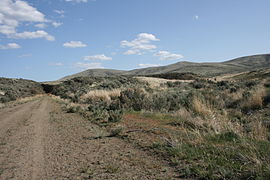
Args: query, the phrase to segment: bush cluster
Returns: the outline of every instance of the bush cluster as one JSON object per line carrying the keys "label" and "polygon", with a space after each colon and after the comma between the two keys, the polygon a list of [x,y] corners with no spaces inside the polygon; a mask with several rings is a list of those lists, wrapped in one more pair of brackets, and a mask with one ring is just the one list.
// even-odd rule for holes
{"label": "bush cluster", "polygon": [[2,92],[0,95],[0,103],[3,103],[15,100],[19,98],[29,97],[35,95],[44,93],[42,86],[38,83],[33,81],[21,79],[16,79],[0,78],[0,92]]}
{"label": "bush cluster", "polygon": [[113,102],[103,101],[94,101],[89,105],[88,109],[91,113],[91,120],[95,121],[96,122],[105,122],[103,123],[112,122],[118,122],[122,119],[123,113],[123,111],[118,99],[115,99],[111,101]]}

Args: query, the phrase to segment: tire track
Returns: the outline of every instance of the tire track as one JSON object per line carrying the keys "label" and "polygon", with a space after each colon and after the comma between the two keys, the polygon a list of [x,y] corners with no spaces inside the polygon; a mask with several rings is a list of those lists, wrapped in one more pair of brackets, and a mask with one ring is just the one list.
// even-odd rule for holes
{"label": "tire track", "polygon": [[84,137],[95,137],[101,134],[106,134],[106,132],[97,126],[92,124],[76,114],[68,114],[63,112],[60,106],[48,97],[43,97],[42,99],[27,103],[11,109],[9,108],[5,109],[0,112],[4,114],[0,119],[0,129],[1,135],[3,135],[3,143],[0,144],[0,179],[28,180],[79,179],[93,179],[100,180],[107,179],[112,180],[116,179],[123,180],[129,179],[140,180],[156,180],[177,179],[174,170],[145,152],[117,138],[109,138],[88,140]]}

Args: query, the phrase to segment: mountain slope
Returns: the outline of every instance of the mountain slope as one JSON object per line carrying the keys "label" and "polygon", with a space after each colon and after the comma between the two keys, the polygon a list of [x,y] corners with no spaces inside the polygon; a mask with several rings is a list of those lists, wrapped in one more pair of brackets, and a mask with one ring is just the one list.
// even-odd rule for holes
{"label": "mountain slope", "polygon": [[78,73],[68,76],[67,76],[59,80],[62,81],[70,79],[77,77],[84,77],[88,76],[99,77],[105,77],[119,75],[126,73],[126,71],[119,70],[107,69],[91,69]]}
{"label": "mountain slope", "polygon": [[263,68],[270,68],[270,54],[266,55],[260,55],[250,56],[238,58],[232,60],[219,63],[201,63],[183,62],[179,62],[171,65],[159,67],[156,67],[140,69],[129,71],[128,73],[132,75],[142,75],[157,74],[166,73],[177,72],[179,73],[190,72],[206,76],[212,76],[224,74],[236,73],[254,70]]}
{"label": "mountain slope", "polygon": [[176,72],[177,73],[181,73],[190,72],[205,76],[211,77],[213,76],[225,74],[237,73],[255,70],[260,69],[265,69],[270,68],[270,54],[266,54],[264,55],[259,55],[249,56],[238,58],[231,60],[223,62],[215,63],[201,63],[187,62],[185,61],[165,66],[144,68],[142,69],[137,69],[129,71],[125,71],[106,69],[92,69],[88,70],[69,76],[63,78],[60,80],[67,80],[75,77],[86,76],[97,76],[102,77],[120,75],[149,75],[153,74],[172,73]]}

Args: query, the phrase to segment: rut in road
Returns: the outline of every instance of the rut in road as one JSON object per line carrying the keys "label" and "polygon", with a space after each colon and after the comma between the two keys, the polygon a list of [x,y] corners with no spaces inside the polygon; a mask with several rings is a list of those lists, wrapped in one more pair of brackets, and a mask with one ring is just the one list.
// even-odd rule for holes
{"label": "rut in road", "polygon": [[89,137],[95,137],[105,132],[97,126],[92,124],[76,114],[68,114],[62,111],[60,105],[55,102],[46,96],[27,103],[13,107],[0,110],[0,133],[1,137],[0,146],[0,179],[36,180],[45,179],[141,179],[175,179],[176,173],[165,163],[156,159],[145,152],[136,148],[132,145],[125,142],[117,138],[106,138],[89,140]]}

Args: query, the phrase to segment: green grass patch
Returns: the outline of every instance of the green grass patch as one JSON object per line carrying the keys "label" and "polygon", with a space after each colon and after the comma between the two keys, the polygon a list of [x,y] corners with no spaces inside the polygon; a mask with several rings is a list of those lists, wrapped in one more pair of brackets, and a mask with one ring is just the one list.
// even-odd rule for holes
{"label": "green grass patch", "polygon": [[270,143],[265,141],[254,141],[246,139],[242,139],[235,134],[230,132],[228,132],[221,134],[206,138],[207,141],[196,144],[189,142],[183,142],[174,147],[160,144],[156,144],[152,147],[160,152],[164,153],[178,169],[181,176],[185,178],[212,179],[270,179],[270,168],[269,164],[270,160],[270,155],[269,151],[270,147]]}
{"label": "green grass patch", "polygon": [[214,136],[210,136],[208,139],[214,143],[218,143],[233,142],[240,142],[241,140],[240,138],[236,133],[232,132],[228,131],[230,132],[226,132],[219,134],[218,134]]}
{"label": "green grass patch", "polygon": [[131,114],[143,117],[144,118],[155,120],[166,123],[167,124],[172,122],[179,121],[179,117],[175,116],[171,114],[161,113],[153,112],[149,112],[133,111],[127,111],[129,112],[125,112],[125,114]]}

